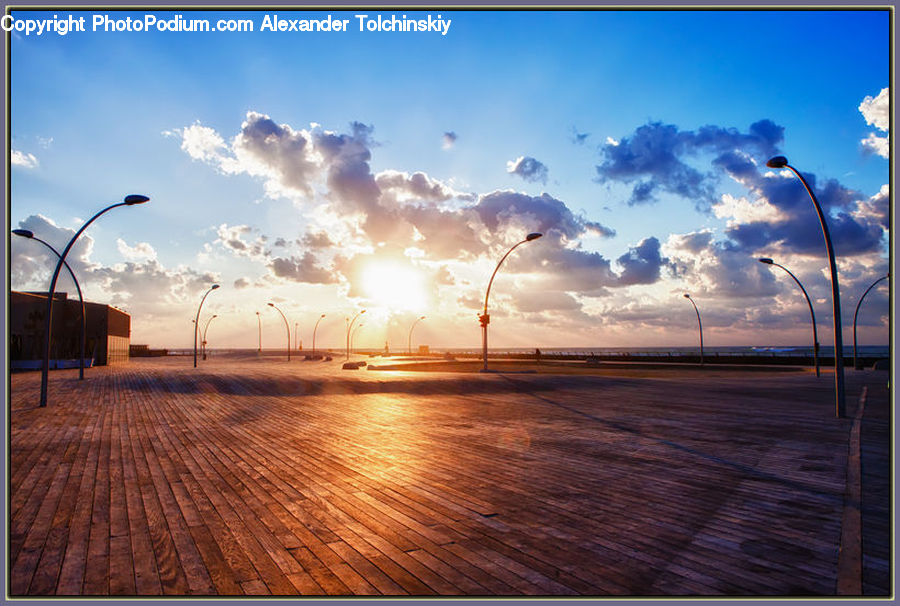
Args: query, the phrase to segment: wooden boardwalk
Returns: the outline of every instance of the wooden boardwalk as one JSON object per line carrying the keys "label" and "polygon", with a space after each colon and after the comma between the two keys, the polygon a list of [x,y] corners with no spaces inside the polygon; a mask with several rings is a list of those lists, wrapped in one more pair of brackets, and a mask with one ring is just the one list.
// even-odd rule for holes
{"label": "wooden boardwalk", "polygon": [[335,363],[213,358],[194,370],[189,359],[163,358],[89,370],[80,382],[76,370],[51,372],[49,407],[36,408],[40,373],[15,374],[9,378],[8,545],[8,595],[537,595],[834,595],[848,458],[848,432],[865,373],[848,376],[849,420],[833,418],[832,380],[806,372],[653,379],[603,376],[503,375],[341,371]]}

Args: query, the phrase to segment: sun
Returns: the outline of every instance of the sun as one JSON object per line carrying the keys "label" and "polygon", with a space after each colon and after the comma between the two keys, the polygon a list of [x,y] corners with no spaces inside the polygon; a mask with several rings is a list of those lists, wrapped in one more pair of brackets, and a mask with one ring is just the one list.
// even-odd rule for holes
{"label": "sun", "polygon": [[362,277],[363,292],[375,305],[384,307],[393,311],[421,311],[426,307],[427,297],[424,278],[419,271],[410,266],[405,266],[395,262],[383,261],[376,261],[367,265]]}

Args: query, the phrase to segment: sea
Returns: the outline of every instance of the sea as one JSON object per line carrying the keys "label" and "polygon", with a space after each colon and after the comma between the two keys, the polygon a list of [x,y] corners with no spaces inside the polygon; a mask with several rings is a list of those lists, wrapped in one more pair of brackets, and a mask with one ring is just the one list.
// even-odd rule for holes
{"label": "sea", "polygon": [[[672,357],[699,355],[699,347],[597,347],[562,348],[554,347],[539,347],[541,355],[582,357],[592,355],[607,357],[621,356],[638,357],[644,356],[651,357],[667,356]],[[734,356],[810,357],[814,354],[812,346],[704,346],[704,355],[721,357]],[[890,357],[890,348],[887,344],[882,346],[862,345],[857,347],[857,355],[861,357]],[[429,347],[429,354],[471,355],[481,354],[481,348],[453,348]],[[489,348],[489,354],[493,356],[531,354],[535,353],[535,347],[528,348]],[[256,352],[257,348],[208,348],[207,355],[236,354],[248,354]],[[819,356],[824,358],[833,356],[834,346],[820,345]],[[168,355],[193,355],[193,348],[188,349],[168,349]],[[383,353],[383,350],[364,348],[354,348],[354,352],[363,354]],[[846,358],[853,355],[852,344],[844,344],[843,353]],[[388,351],[395,354],[406,354],[406,348],[396,348]],[[264,348],[265,353],[277,353],[284,348]],[[319,351],[343,352],[343,348],[324,348]],[[291,350],[302,355],[310,350]]]}

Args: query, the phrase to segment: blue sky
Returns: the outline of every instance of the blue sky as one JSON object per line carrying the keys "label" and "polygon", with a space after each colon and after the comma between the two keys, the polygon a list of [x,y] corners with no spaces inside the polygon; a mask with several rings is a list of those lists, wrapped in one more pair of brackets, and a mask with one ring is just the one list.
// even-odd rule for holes
{"label": "blue sky", "polygon": [[[189,345],[197,302],[213,281],[221,284],[203,311],[220,316],[210,331],[210,346],[257,346],[256,310],[265,317],[264,342],[281,343],[282,320],[265,303],[276,301],[309,347],[311,326],[321,312],[320,344],[342,344],[345,316],[366,307],[368,323],[357,335],[360,346],[404,348],[410,322],[424,313],[416,337],[433,346],[475,346],[481,341],[476,315],[490,273],[503,253],[528,231],[545,230],[546,236],[517,250],[499,274],[491,295],[491,346],[693,346],[696,317],[681,293],[691,292],[701,309],[709,345],[804,344],[809,340],[806,305],[792,282],[755,262],[758,256],[773,256],[799,276],[815,299],[821,342],[829,343],[830,304],[824,247],[811,204],[795,180],[764,167],[768,155],[782,153],[814,182],[830,215],[839,256],[845,324],[850,323],[858,294],[887,271],[889,20],[888,11],[330,11],[334,17],[351,19],[349,32],[92,32],[92,12],[71,12],[87,18],[88,31],[32,36],[11,33],[11,228],[25,226],[61,248],[87,217],[130,192],[146,193],[150,204],[113,211],[90,227],[71,257],[87,296],[131,312],[133,341],[172,348]],[[32,242],[12,241],[10,267],[13,289],[46,289],[51,262]],[[355,14],[451,18],[448,33],[357,32]],[[253,19],[257,31],[266,13],[289,19],[319,19],[329,11],[108,12],[111,18]],[[887,343],[887,287],[867,297],[860,341]],[[17,20],[69,16],[58,11],[12,13]]]}

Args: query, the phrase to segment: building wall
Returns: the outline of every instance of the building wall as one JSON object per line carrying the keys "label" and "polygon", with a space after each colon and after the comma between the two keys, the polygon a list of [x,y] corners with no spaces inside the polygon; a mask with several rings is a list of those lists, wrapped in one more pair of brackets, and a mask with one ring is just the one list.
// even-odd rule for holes
{"label": "building wall", "polygon": [[[127,361],[130,337],[130,316],[126,313],[102,304],[85,302],[86,332],[85,357],[94,360],[94,364],[102,365]],[[46,294],[14,292],[9,295],[9,350],[10,360],[38,360],[42,358],[46,312]],[[69,299],[66,293],[56,293],[54,297],[51,348],[51,359],[77,359],[80,353],[80,341],[82,325],[81,305],[79,299]]]}

